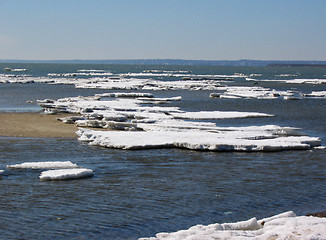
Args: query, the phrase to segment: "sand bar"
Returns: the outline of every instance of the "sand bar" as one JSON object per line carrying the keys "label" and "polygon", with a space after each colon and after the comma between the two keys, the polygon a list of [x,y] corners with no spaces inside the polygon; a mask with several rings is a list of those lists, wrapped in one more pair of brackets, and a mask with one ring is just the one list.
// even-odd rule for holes
{"label": "sand bar", "polygon": [[74,138],[78,136],[74,133],[79,129],[73,124],[64,124],[56,119],[62,117],[69,115],[48,115],[37,113],[0,113],[0,136],[5,137],[24,137],[47,138]]}

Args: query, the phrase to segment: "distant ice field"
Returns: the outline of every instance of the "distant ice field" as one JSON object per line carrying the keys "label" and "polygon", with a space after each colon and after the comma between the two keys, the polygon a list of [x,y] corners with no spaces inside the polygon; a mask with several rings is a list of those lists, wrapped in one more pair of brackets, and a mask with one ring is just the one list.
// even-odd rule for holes
{"label": "distant ice field", "polygon": [[[200,224],[207,225],[217,223],[234,223],[254,218],[261,219],[292,210],[299,216],[311,212],[325,210],[326,194],[326,154],[325,149],[271,152],[228,152],[194,151],[177,148],[136,150],[122,150],[91,145],[74,139],[41,139],[0,137],[0,170],[4,170],[0,176],[0,229],[3,238],[62,239],[135,239],[154,236],[158,233],[184,230]],[[190,74],[198,76],[211,75],[223,86],[228,86],[229,92],[212,90],[189,90],[185,89],[165,90],[87,89],[65,84],[53,84],[49,82],[19,83],[0,83],[0,111],[41,111],[35,100],[42,99],[57,99],[81,96],[85,97],[103,93],[132,92],[150,93],[159,100],[181,96],[181,100],[158,104],[146,103],[144,106],[177,107],[186,112],[213,111],[255,112],[268,114],[273,116],[260,118],[214,119],[204,120],[182,119],[186,121],[206,122],[208,127],[212,123],[221,128],[273,125],[296,128],[307,136],[320,138],[323,146],[326,141],[326,98],[304,97],[299,100],[287,100],[281,95],[274,98],[211,98],[211,93],[222,93],[235,94],[234,87],[261,87],[283,93],[305,94],[326,91],[326,84],[301,84],[259,80],[296,79],[325,79],[326,70],[322,68],[277,68],[172,66],[99,65],[23,64],[0,64],[0,74],[30,75],[34,78],[62,78],[68,81],[75,79],[105,78],[104,73],[110,73],[114,76],[121,74],[148,75],[156,81],[188,81],[183,77]],[[40,181],[39,177],[43,169],[7,169],[6,166],[27,162],[42,162],[47,161],[68,161],[93,171],[93,178],[64,181]],[[6,67],[28,71],[5,72]],[[48,76],[48,73],[64,74],[68,76]],[[247,77],[256,81],[246,81]],[[73,76],[69,73],[81,73]]]}

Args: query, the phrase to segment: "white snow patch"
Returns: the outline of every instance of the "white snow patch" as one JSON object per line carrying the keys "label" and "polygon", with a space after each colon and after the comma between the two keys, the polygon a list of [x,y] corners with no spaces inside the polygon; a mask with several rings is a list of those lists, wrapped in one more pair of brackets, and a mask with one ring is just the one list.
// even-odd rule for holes
{"label": "white snow patch", "polygon": [[82,178],[91,177],[95,174],[93,172],[91,169],[81,168],[77,168],[73,169],[68,169],[50,170],[42,172],[40,176],[39,175],[40,180],[44,181],[53,180],[63,180],[78,179]]}
{"label": "white snow patch", "polygon": [[68,168],[77,168],[78,166],[69,161],[50,161],[46,162],[27,162],[20,164],[11,165],[7,165],[7,168],[12,169],[49,169]]}

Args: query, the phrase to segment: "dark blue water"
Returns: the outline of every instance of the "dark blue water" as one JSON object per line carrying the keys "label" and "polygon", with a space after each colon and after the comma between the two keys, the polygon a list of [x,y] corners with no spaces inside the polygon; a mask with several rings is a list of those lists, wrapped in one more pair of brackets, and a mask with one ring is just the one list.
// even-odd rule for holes
{"label": "dark blue water", "polygon": [[[186,229],[193,225],[240,221],[253,217],[262,218],[292,209],[298,215],[326,209],[326,150],[300,151],[288,151],[267,153],[205,152],[174,149],[164,149],[133,151],[116,150],[86,145],[74,139],[61,139],[7,138],[1,137],[0,142],[0,169],[6,170],[0,181],[0,226],[1,238],[8,239],[136,239],[140,237],[153,236],[158,232]],[[208,97],[211,92],[178,91],[172,92],[153,92],[155,96],[183,96],[182,102],[173,103],[185,110],[223,110],[254,111],[275,114],[271,118],[221,120],[215,122],[221,126],[236,126],[272,124],[302,128],[307,135],[320,137],[325,145],[326,135],[326,99],[305,99],[300,101],[231,99],[212,99]],[[0,111],[39,111],[38,105],[26,103],[26,100],[31,100],[95,94],[104,91],[84,89],[75,89],[70,85],[22,84],[0,84]],[[38,178],[41,170],[7,170],[5,165],[31,161],[69,161],[93,170],[95,174],[94,178],[79,180],[51,182],[40,182]],[[259,73],[264,71],[271,76],[277,72],[285,73],[285,69],[267,70],[263,68],[249,69],[196,67],[191,71],[225,74],[237,72]],[[37,65],[33,65],[34,71],[53,72],[49,70],[72,72],[81,69],[99,69],[99,66],[43,66],[37,71]],[[301,91],[325,90],[325,85],[314,86],[274,84],[270,83],[271,87],[279,89],[297,88]],[[109,71],[124,72],[142,71],[142,66],[115,66],[105,66]],[[287,69],[287,71],[298,71],[301,69]]]}

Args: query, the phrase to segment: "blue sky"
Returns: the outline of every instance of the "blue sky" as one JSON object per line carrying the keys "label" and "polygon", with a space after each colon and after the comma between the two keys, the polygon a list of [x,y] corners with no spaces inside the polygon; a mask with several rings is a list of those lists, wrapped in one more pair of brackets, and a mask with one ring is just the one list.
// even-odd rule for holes
{"label": "blue sky", "polygon": [[77,59],[168,59],[230,60],[245,59],[268,60],[326,60],[326,0],[320,0],[140,0],[0,0],[0,59],[28,59],[32,60]]}

